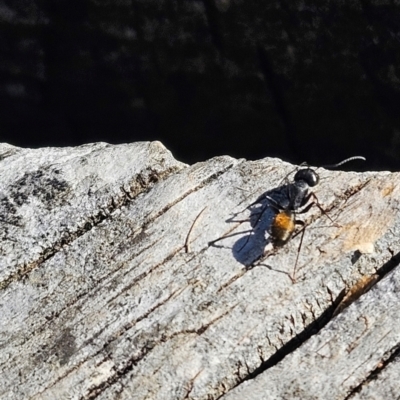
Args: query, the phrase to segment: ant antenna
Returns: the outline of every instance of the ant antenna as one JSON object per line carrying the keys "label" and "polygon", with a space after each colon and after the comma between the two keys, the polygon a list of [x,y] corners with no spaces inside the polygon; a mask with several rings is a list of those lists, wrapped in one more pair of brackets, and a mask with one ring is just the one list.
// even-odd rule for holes
{"label": "ant antenna", "polygon": [[326,168],[335,168],[340,166],[350,161],[358,159],[361,160],[366,161],[366,158],[362,156],[354,156],[349,158],[348,158],[336,164],[330,165],[325,165],[321,167]]}

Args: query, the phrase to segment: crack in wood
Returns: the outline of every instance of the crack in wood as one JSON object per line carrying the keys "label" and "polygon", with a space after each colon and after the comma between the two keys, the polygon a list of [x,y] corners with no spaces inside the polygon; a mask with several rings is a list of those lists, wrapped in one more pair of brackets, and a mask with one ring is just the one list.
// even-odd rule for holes
{"label": "crack in wood", "polygon": [[[188,329],[176,332],[168,336],[161,336],[158,341],[156,339],[149,347],[145,347],[145,351],[138,357],[134,357],[128,360],[124,368],[116,370],[114,375],[105,381],[90,389],[88,394],[81,397],[80,400],[93,400],[105,389],[109,388],[119,381],[124,376],[130,372],[133,368],[136,365],[158,345],[162,344],[179,336],[185,335],[185,336],[194,334],[199,336],[203,334],[207,329],[232,311],[237,305],[237,303],[226,311],[200,327],[196,329]],[[171,294],[160,306],[166,303],[174,295]],[[106,346],[106,343],[102,349],[95,355],[102,353]],[[116,339],[121,334],[114,334]]]}
{"label": "crack in wood", "polygon": [[400,355],[400,343],[398,343],[385,353],[377,364],[376,368],[371,371],[357,386],[355,386],[343,400],[350,400],[353,396],[362,391],[363,387],[368,385],[372,381],[378,379],[381,372],[391,363],[397,359]]}
{"label": "crack in wood", "polygon": [[[97,213],[90,217],[75,232],[67,232],[49,248],[43,249],[42,254],[36,260],[21,266],[17,266],[14,272],[0,282],[0,290],[7,288],[13,281],[20,280],[43,263],[53,257],[64,245],[69,245],[77,239],[85,234],[105,220],[110,217],[113,212],[129,203],[140,194],[145,192],[151,190],[155,183],[165,179],[173,173],[176,172],[176,168],[171,168],[161,173],[157,173],[150,168],[150,179],[146,180],[147,174],[138,174],[133,181],[139,184],[139,190],[130,196],[126,195],[121,195],[119,201],[114,202],[119,206],[116,208],[112,206],[113,198],[110,199],[111,204],[107,207],[101,208]],[[143,230],[149,224],[193,192],[199,190],[232,168],[234,164],[231,164],[221,170],[211,175],[194,188],[185,193],[176,200],[162,209],[151,218],[142,226]],[[126,193],[126,190],[121,190],[121,193]],[[154,178],[157,174],[157,179]],[[132,183],[130,189],[132,190]]]}
{"label": "crack in wood", "polygon": [[[400,344],[397,344],[397,345],[393,347],[391,351],[386,353],[382,359],[377,365],[376,367],[368,376],[359,386],[361,391],[363,386],[374,380],[378,379],[380,373],[391,363],[397,359],[400,355]],[[358,387],[353,389],[353,390],[351,394],[352,395],[358,392]],[[347,396],[345,400],[346,400],[351,397]],[[386,358],[388,353],[389,354],[390,354],[388,358]]]}
{"label": "crack in wood", "polygon": [[[376,273],[370,276],[363,276],[346,292],[344,288],[339,297],[338,295],[337,301],[341,297],[335,310],[332,317],[336,316],[353,303],[365,294],[380,281],[389,273],[400,264],[400,253],[395,254],[394,256],[392,252],[392,257],[381,267],[376,270]],[[346,284],[342,276],[341,277],[344,283]]]}
{"label": "crack in wood", "polygon": [[[285,343],[283,342],[281,348],[276,348],[276,352],[245,377],[237,382],[231,389],[238,386],[243,382],[248,380],[252,380],[267,370],[280,362],[288,355],[292,353],[304,343],[312,336],[319,333],[326,325],[331,320],[332,314],[337,305],[336,302],[330,306],[316,319],[304,327],[303,331],[302,331]],[[301,314],[303,318],[304,325],[306,317]],[[267,337],[268,342],[272,345],[271,340]]]}
{"label": "crack in wood", "polygon": [[[54,386],[60,381],[64,379],[73,372],[77,370],[90,359],[94,358],[97,356],[104,354],[106,355],[103,360],[107,359],[112,360],[110,356],[107,351],[107,347],[115,340],[131,328],[138,322],[145,318],[157,309],[167,303],[177,292],[182,291],[181,289],[172,293],[165,299],[161,302],[157,304],[150,310],[146,313],[134,321],[129,323],[124,326],[104,343],[100,349],[93,354],[88,355],[85,359],[81,360],[79,364],[75,365],[70,369],[60,376],[48,386],[41,391],[39,395]],[[155,347],[144,347],[144,351],[140,356],[134,357],[128,360],[129,364],[126,368],[128,368],[132,369],[134,364],[140,361],[147,353]],[[90,338],[92,339],[86,341],[80,346],[78,350],[82,348],[91,343],[94,338]],[[89,399],[97,397],[97,393],[95,397],[89,397],[84,396],[80,399]],[[105,382],[101,382],[100,386],[105,384]],[[118,374],[118,370],[116,370],[115,374]],[[112,378],[108,378],[106,382],[107,382]]]}
{"label": "crack in wood", "polygon": [[[132,192],[131,197],[122,194],[117,201],[112,197],[109,199],[110,203],[108,206],[102,207],[85,221],[83,222],[81,227],[74,232],[66,232],[50,247],[43,249],[42,253],[36,260],[20,266],[16,266],[16,270],[0,282],[0,290],[6,289],[13,281],[21,279],[34,269],[38,268],[41,264],[53,257],[63,246],[68,245],[91,230],[109,217],[113,212],[129,203],[131,199],[142,193],[144,189],[149,190],[149,186],[141,185],[147,180],[143,177],[148,175],[146,174],[138,174],[133,181],[142,182],[139,186],[140,187],[137,192]],[[158,181],[164,179],[176,170],[176,168],[171,168],[158,174]],[[152,176],[152,182],[154,182],[154,175],[155,171],[151,170]],[[121,191],[121,193],[125,193],[125,191]],[[115,204],[119,205],[116,208]]]}
{"label": "crack in wood", "polygon": [[188,399],[193,389],[195,380],[196,380],[203,371],[205,369],[200,369],[189,381],[187,384],[187,392],[185,396],[184,398],[183,396],[183,400]]}

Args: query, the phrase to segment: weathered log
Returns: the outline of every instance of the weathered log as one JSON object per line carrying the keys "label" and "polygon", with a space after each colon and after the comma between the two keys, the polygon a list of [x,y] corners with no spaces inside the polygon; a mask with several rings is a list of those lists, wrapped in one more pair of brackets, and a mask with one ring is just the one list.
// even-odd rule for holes
{"label": "weathered log", "polygon": [[[390,398],[399,391],[398,362],[400,331],[396,326],[400,309],[399,272],[395,268],[399,261],[399,174],[386,172],[350,173],[317,169],[322,181],[313,190],[326,214],[316,207],[299,216],[306,224],[302,246],[299,251],[300,234],[295,235],[284,247],[274,247],[268,233],[276,211],[270,206],[265,194],[285,202],[284,179],[295,167],[276,159],[246,161],[223,156],[190,166],[177,162],[159,142],[112,146],[101,143],[72,148],[21,149],[4,144],[0,146],[1,193],[0,312],[0,398],[5,399],[218,399],[307,399]],[[369,282],[373,288],[354,302],[339,303],[347,292],[359,282]],[[293,272],[298,255],[297,272]]]}

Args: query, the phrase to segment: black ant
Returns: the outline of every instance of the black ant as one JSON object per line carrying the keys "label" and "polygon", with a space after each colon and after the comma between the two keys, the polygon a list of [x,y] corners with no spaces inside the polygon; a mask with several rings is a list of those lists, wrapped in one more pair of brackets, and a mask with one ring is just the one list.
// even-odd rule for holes
{"label": "black ant", "polygon": [[[288,204],[283,206],[269,196],[266,196],[272,206],[277,212],[274,217],[269,230],[272,241],[275,246],[280,247],[286,244],[291,238],[295,230],[295,225],[300,225],[304,226],[304,222],[296,219],[296,215],[308,212],[313,205],[317,206],[323,214],[327,216],[333,224],[335,224],[319,203],[315,193],[310,192],[310,188],[314,187],[319,184],[320,178],[316,171],[309,167],[299,169],[294,176],[293,181],[286,186]],[[290,277],[293,283],[295,282],[295,275],[300,251],[304,235],[305,228],[303,228],[293,273]],[[354,156],[333,165],[324,166],[330,168],[335,168],[355,159],[365,160],[365,158],[360,156]],[[310,202],[313,197],[314,201]],[[259,218],[261,218],[262,212]]]}
{"label": "black ant", "polygon": [[[276,211],[273,217],[269,228],[270,240],[275,247],[281,247],[290,241],[295,231],[296,225],[302,225],[301,236],[299,247],[292,275],[288,275],[294,284],[295,282],[296,269],[305,231],[304,222],[296,219],[296,215],[308,212],[313,205],[317,206],[323,214],[327,216],[333,224],[335,224],[319,203],[316,195],[310,189],[319,184],[320,178],[316,170],[306,166],[306,168],[300,168],[295,174],[292,182],[287,183],[284,187],[286,191],[286,199],[279,202],[267,195],[263,195],[248,207],[248,208],[260,202],[264,196],[269,202],[269,205]],[[326,168],[335,168],[355,159],[365,160],[365,158],[360,156],[354,156],[333,165],[323,166]],[[260,221],[265,211],[268,208],[268,204],[260,213],[252,229],[254,229]],[[252,268],[256,262],[264,258],[265,252],[258,259],[251,262],[248,268]],[[240,247],[239,252],[246,246],[250,238],[250,234],[244,244]],[[225,237],[222,237],[211,242],[212,245]],[[283,180],[287,180],[288,174]]]}

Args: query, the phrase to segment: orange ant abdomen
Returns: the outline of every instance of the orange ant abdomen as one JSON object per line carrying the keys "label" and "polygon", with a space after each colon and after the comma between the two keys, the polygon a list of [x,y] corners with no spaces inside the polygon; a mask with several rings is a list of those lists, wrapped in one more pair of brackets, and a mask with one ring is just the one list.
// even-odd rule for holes
{"label": "orange ant abdomen", "polygon": [[285,210],[278,212],[275,216],[270,228],[271,237],[275,245],[279,246],[283,246],[285,244],[290,240],[293,233],[295,229],[295,222],[294,213],[289,210]]}

